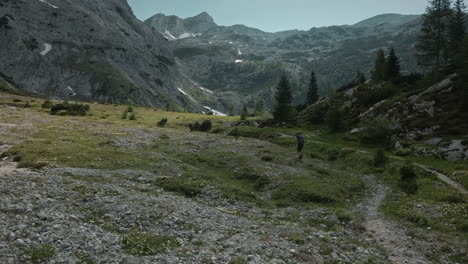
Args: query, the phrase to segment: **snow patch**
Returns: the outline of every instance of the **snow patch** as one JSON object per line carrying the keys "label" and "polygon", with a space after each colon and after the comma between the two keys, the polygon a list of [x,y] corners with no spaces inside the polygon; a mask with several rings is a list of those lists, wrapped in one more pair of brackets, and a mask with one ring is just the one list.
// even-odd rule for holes
{"label": "snow patch", "polygon": [[207,106],[202,106],[206,109],[212,112],[214,114],[212,115],[219,116],[227,116],[227,115],[212,108]]}
{"label": "snow patch", "polygon": [[235,60],[235,63],[240,63],[244,62],[244,60]]}
{"label": "snow patch", "polygon": [[177,88],[179,92],[180,92],[186,96],[193,101],[195,102],[197,101],[186,92],[180,88]]}
{"label": "snow patch", "polygon": [[213,94],[213,91],[212,91],[201,86],[197,83],[192,81],[193,84],[201,90],[209,93]]}
{"label": "snow patch", "polygon": [[181,93],[187,96],[189,96],[185,91],[180,88],[177,88]]}
{"label": "snow patch", "polygon": [[71,96],[75,96],[78,94],[69,86],[66,88],[71,92]]}
{"label": "snow patch", "polygon": [[39,1],[48,5],[53,8],[58,9],[58,7],[49,3],[47,0],[39,0]]}
{"label": "snow patch", "polygon": [[184,33],[182,34],[177,38],[179,39],[183,39],[193,37],[201,36],[202,34],[185,33]]}
{"label": "snow patch", "polygon": [[173,40],[178,39],[172,35],[168,30],[165,30],[165,34],[170,38]]}
{"label": "snow patch", "polygon": [[236,50],[238,51],[238,55],[242,55],[243,53],[239,50],[241,49]]}
{"label": "snow patch", "polygon": [[233,42],[229,42],[229,44],[233,44]]}
{"label": "snow patch", "polygon": [[52,45],[51,45],[47,43],[44,44],[44,49],[40,54],[43,56],[47,55],[51,50],[52,49]]}

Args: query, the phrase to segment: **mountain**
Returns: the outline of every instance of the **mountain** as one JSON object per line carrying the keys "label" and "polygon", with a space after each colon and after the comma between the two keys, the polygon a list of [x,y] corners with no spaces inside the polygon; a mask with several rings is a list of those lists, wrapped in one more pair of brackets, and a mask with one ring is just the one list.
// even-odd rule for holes
{"label": "mountain", "polygon": [[[208,94],[198,88],[180,71],[170,45],[160,33],[150,28],[135,17],[126,0],[116,0],[98,1],[94,0],[72,1],[49,0],[45,1],[31,0],[1,1],[0,16],[0,33],[2,40],[0,44],[0,76],[23,91],[68,99],[80,99],[137,104],[148,106],[169,107],[176,109],[187,109],[200,112],[204,109],[197,99],[198,95],[204,96]],[[197,91],[186,96],[192,90]]]}
{"label": "mountain", "polygon": [[[274,33],[270,33],[242,25],[228,26],[218,26],[215,22],[205,26],[210,19],[195,19],[201,17],[210,17],[205,12],[193,18],[181,19],[158,14],[144,22],[163,34],[174,36],[169,38],[174,47],[174,54],[178,61],[188,69],[187,75],[205,87],[216,92],[228,92],[233,91],[240,94],[240,101],[247,102],[250,107],[254,106],[256,101],[263,100],[271,106],[273,91],[282,72],[286,72],[290,76],[294,89],[295,103],[302,103],[306,90],[308,76],[312,70],[316,71],[320,88],[320,94],[325,97],[330,90],[352,80],[357,70],[363,71],[369,76],[373,67],[375,53],[379,48],[387,49],[393,46],[401,58],[403,72],[412,72],[418,70],[413,47],[416,42],[421,23],[421,16],[390,14],[377,16],[353,25],[334,26],[315,28],[305,31],[294,30]],[[177,25],[190,23],[192,28],[184,26],[183,31]],[[164,23],[170,19],[178,20],[178,23]],[[230,105],[221,105],[221,109],[228,109]]]}

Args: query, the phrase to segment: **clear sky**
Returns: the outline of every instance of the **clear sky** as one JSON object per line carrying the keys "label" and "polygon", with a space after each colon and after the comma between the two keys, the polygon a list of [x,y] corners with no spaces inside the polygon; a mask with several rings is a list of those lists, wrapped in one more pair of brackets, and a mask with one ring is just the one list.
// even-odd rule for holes
{"label": "clear sky", "polygon": [[227,25],[242,24],[271,32],[294,29],[307,30],[314,27],[349,24],[353,24],[376,15],[387,13],[414,14],[422,14],[425,10],[428,0],[128,0],[138,18],[144,20],[157,13],[163,13],[167,15],[175,15],[184,18],[193,16],[205,11],[210,14],[218,25]]}

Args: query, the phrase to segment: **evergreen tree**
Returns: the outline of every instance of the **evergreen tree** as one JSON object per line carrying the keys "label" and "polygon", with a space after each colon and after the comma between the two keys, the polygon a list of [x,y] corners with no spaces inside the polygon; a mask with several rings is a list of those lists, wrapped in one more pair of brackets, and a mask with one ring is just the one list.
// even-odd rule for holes
{"label": "evergreen tree", "polygon": [[358,84],[363,84],[367,81],[366,77],[364,73],[360,71],[357,71],[356,76],[355,83]]}
{"label": "evergreen tree", "polygon": [[449,39],[448,34],[449,24],[452,12],[451,7],[450,0],[430,0],[426,12],[423,17],[423,23],[419,40],[416,46],[418,59],[418,63],[422,66],[431,67],[434,72],[438,72],[443,66],[446,66],[449,58],[448,45]]}
{"label": "evergreen tree", "polygon": [[449,32],[449,40],[450,60],[452,65],[455,66],[457,58],[461,51],[463,44],[464,39],[466,32],[465,28],[466,22],[466,17],[465,12],[466,6],[463,0],[455,0],[454,4],[453,13],[450,21]]}
{"label": "evergreen tree", "polygon": [[246,120],[248,116],[248,110],[245,104],[244,104],[242,108],[241,117],[240,115],[240,120]]}
{"label": "evergreen tree", "polygon": [[229,110],[229,116],[235,116],[234,104],[233,106],[231,103]]}
{"label": "evergreen tree", "polygon": [[279,82],[275,96],[276,104],[274,109],[273,114],[275,120],[281,122],[285,122],[289,120],[291,116],[292,110],[292,96],[290,84],[289,80],[286,75],[283,75]]}
{"label": "evergreen tree", "polygon": [[265,105],[263,99],[259,99],[256,104],[255,111],[255,115],[257,116],[262,115],[265,111]]}
{"label": "evergreen tree", "polygon": [[312,105],[318,101],[319,99],[318,90],[318,86],[316,77],[315,72],[312,72],[311,75],[308,89],[306,105],[308,106]]}
{"label": "evergreen tree", "polygon": [[375,81],[380,81],[384,80],[385,76],[385,67],[386,61],[385,54],[384,50],[380,49],[379,48],[376,55],[375,68],[374,70],[372,79]]}
{"label": "evergreen tree", "polygon": [[400,61],[397,55],[396,54],[395,49],[392,47],[386,60],[385,69],[385,80],[393,80],[399,77],[400,77]]}

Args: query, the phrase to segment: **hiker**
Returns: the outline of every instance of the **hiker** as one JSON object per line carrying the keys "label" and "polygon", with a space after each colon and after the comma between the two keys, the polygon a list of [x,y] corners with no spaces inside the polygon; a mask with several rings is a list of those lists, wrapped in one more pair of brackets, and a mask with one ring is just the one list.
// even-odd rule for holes
{"label": "hiker", "polygon": [[302,151],[304,146],[305,140],[303,135],[302,132],[298,132],[296,135],[297,142],[297,146],[298,160],[301,161],[302,161],[303,157],[303,155]]}

